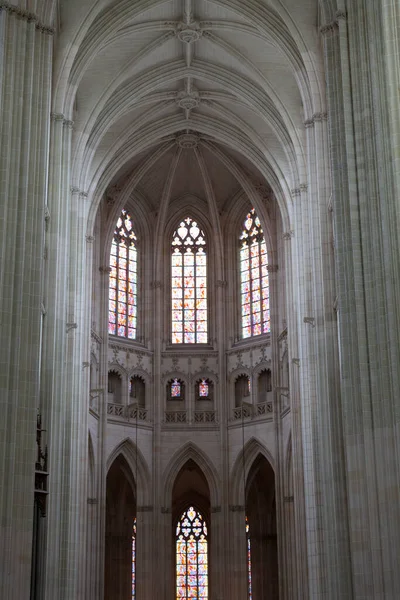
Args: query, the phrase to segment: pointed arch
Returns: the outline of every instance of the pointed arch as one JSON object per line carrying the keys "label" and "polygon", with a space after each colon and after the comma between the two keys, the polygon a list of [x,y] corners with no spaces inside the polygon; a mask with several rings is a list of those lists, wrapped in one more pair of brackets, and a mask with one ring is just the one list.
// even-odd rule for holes
{"label": "pointed arch", "polygon": [[163,506],[167,508],[171,508],[173,486],[176,478],[182,468],[190,459],[194,461],[206,478],[210,493],[210,498],[211,506],[220,506],[220,479],[216,469],[208,456],[199,448],[191,442],[186,442],[175,454],[171,459],[164,471],[163,478]]}
{"label": "pointed arch", "polygon": [[[130,469],[133,481],[134,481],[137,495],[137,505],[151,505],[151,476],[150,471],[142,453],[135,445],[131,439],[126,438],[112,450],[106,462],[107,473],[118,456],[122,456],[126,461]],[[136,479],[136,471],[137,473],[137,482]]]}
{"label": "pointed arch", "polygon": [[[244,445],[244,458],[243,455],[243,449],[240,450],[233,466],[230,479],[230,496],[232,504],[242,505],[244,501],[244,484],[247,480],[249,473],[254,462],[259,455],[263,456],[271,466],[275,473],[275,469],[274,458],[271,452],[259,440],[253,437]],[[243,474],[243,464],[244,463],[245,471]]]}

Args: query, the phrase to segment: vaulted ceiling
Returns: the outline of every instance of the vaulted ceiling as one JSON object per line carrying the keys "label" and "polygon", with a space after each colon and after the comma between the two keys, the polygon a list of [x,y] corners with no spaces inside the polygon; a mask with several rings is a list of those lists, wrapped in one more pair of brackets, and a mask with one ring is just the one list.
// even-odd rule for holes
{"label": "vaulted ceiling", "polygon": [[266,180],[277,196],[284,196],[303,182],[305,170],[305,120],[324,110],[324,100],[317,0],[88,0],[63,0],[59,6],[59,34],[56,42],[55,97],[53,110],[74,121],[72,167],[73,185],[99,196],[112,188],[124,189],[127,185],[138,190],[154,209],[167,188],[171,200],[191,195],[203,199],[210,195],[210,185],[219,211],[243,188],[250,196]]}

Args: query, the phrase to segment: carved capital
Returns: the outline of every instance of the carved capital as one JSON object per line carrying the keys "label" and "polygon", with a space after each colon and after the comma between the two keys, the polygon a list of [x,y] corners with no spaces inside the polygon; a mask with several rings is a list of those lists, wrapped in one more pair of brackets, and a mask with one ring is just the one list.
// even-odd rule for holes
{"label": "carved capital", "polygon": [[300,188],[294,188],[291,190],[291,194],[294,198],[295,196],[299,196],[301,195],[301,191]]}
{"label": "carved capital", "polygon": [[54,122],[61,122],[63,123],[65,119],[63,114],[59,113],[51,113],[50,116],[51,121]]}
{"label": "carved capital", "polygon": [[106,275],[110,274],[112,269],[108,266],[100,266],[99,269],[100,273]]}
{"label": "carved capital", "polygon": [[94,242],[95,238],[95,237],[90,235],[86,235],[86,239],[87,243],[92,244]]}
{"label": "carved capital", "polygon": [[269,264],[268,263],[267,268],[268,273],[276,273],[279,269],[278,265]]}
{"label": "carved capital", "polygon": [[54,29],[40,22],[37,16],[32,12],[25,10],[14,5],[6,1],[0,1],[0,12],[5,11],[27,21],[29,23],[35,23],[35,28],[40,31],[47,34],[54,35]]}
{"label": "carved capital", "polygon": [[67,334],[71,331],[78,328],[78,327],[77,323],[73,322],[71,322],[66,324],[66,332]]}
{"label": "carved capital", "polygon": [[211,512],[212,514],[216,513],[220,513],[222,509],[221,510],[221,506],[214,506],[212,507],[211,508]]}
{"label": "carved capital", "polygon": [[295,231],[291,230],[290,231],[283,233],[283,239],[286,240],[291,240],[294,236],[294,232]]}
{"label": "carved capital", "polygon": [[154,289],[161,289],[162,287],[162,282],[158,280],[151,282],[151,288]]}
{"label": "carved capital", "polygon": [[227,286],[227,282],[224,280],[217,280],[216,285],[217,288],[226,288]]}
{"label": "carved capital", "polygon": [[65,128],[73,130],[74,122],[72,120],[68,120],[64,119],[63,124]]}
{"label": "carved capital", "polygon": [[243,505],[230,505],[229,508],[230,512],[245,512],[245,506]]}
{"label": "carved capital", "polygon": [[153,512],[153,506],[151,505],[138,505],[137,508],[137,512],[148,513]]}
{"label": "carved capital", "polygon": [[315,318],[313,317],[304,317],[303,320],[304,323],[307,324],[312,325],[310,326],[315,327]]}

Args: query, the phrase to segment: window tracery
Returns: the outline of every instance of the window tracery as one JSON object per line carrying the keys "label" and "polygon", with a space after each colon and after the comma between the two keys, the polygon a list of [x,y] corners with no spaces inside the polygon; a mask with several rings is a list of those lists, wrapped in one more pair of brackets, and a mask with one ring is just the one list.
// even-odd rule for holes
{"label": "window tracery", "polygon": [[135,340],[137,335],[137,239],[130,214],[123,209],[116,226],[111,246],[110,261],[111,270],[109,282],[109,323],[108,330],[110,334]]}
{"label": "window tracery", "polygon": [[184,598],[183,599],[195,598],[199,600],[204,599],[208,599],[208,535],[207,526],[200,512],[196,510],[193,506],[190,506],[182,515],[177,524],[176,533],[176,599]]}
{"label": "window tracery", "polygon": [[185,343],[207,343],[208,339],[207,312],[207,259],[205,234],[191,217],[187,217],[182,221],[173,235],[171,260],[172,290],[172,343],[176,344]]}
{"label": "window tracery", "polygon": [[242,337],[246,338],[270,332],[269,280],[268,275],[268,259],[266,243],[259,219],[253,208],[246,216],[240,238],[240,265],[241,287],[241,315]]}

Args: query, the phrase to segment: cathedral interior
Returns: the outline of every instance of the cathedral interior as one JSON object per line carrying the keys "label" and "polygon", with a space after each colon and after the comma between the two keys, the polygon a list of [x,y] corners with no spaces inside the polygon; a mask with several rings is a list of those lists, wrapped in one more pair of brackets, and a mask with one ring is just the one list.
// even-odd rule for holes
{"label": "cathedral interior", "polygon": [[400,205],[400,2],[393,0],[0,0],[0,407],[0,595],[2,600],[398,600],[400,596]]}

